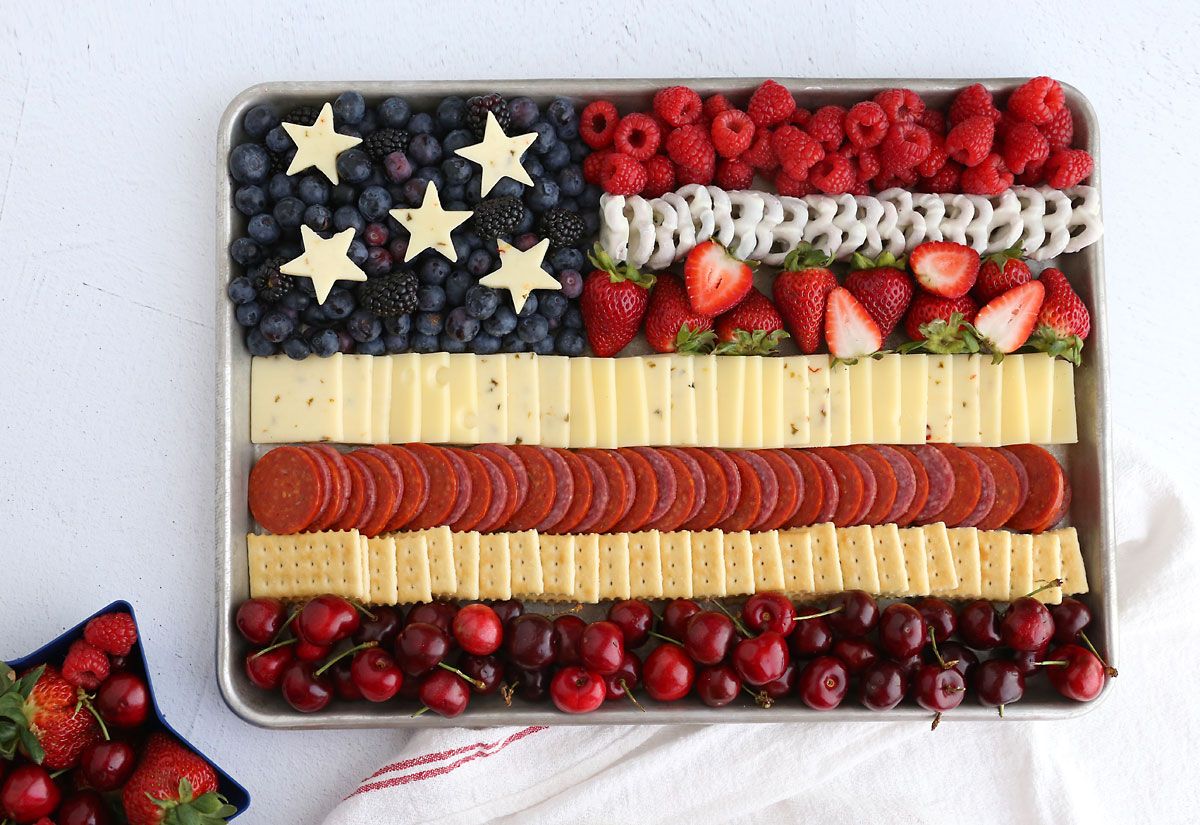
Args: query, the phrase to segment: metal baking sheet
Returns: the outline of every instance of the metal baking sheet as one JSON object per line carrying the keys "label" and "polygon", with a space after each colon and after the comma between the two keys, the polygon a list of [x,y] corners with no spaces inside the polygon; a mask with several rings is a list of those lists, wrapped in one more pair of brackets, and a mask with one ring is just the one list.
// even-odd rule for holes
{"label": "metal baking sheet", "polygon": [[[251,360],[225,291],[234,267],[228,251],[231,241],[245,229],[245,218],[232,207],[233,184],[227,173],[228,151],[241,140],[241,117],[250,107],[267,101],[284,110],[292,105],[330,100],[343,90],[358,89],[371,101],[398,94],[419,108],[432,109],[443,96],[497,91],[507,96],[528,95],[543,105],[560,94],[584,101],[605,96],[624,110],[648,108],[654,91],[666,85],[686,84],[704,95],[718,93],[745,98],[763,78],[649,79],[314,82],[277,82],[255,85],[238,95],[224,112],[217,138],[216,404],[217,668],[220,688],[230,708],[249,723],[281,729],[522,725],[739,723],[805,721],[929,721],[931,714],[909,702],[881,715],[865,710],[852,695],[836,710],[817,713],[791,697],[766,710],[750,705],[710,709],[694,697],[674,703],[658,703],[643,697],[646,714],[626,702],[607,703],[593,714],[561,714],[550,703],[504,705],[499,697],[474,697],[466,713],[454,720],[428,713],[411,719],[411,708],[393,703],[334,703],[314,715],[293,711],[278,694],[259,691],[247,681],[243,667],[244,645],[234,628],[233,617],[239,603],[249,595],[245,534],[255,527],[246,503],[248,473],[262,449],[249,443],[249,377]],[[1110,419],[1108,395],[1108,339],[1101,241],[1081,251],[1056,260],[1092,311],[1092,331],[1075,377],[1079,443],[1054,449],[1068,472],[1074,491],[1068,522],[1078,528],[1088,574],[1094,621],[1088,635],[1114,666],[1118,663]],[[909,87],[934,106],[946,107],[956,90],[977,81],[965,79],[778,79],[810,108],[830,104],[849,105],[886,88]],[[1094,709],[1114,687],[1110,679],[1099,699],[1082,705],[1053,693],[1045,679],[1032,680],[1025,700],[1006,708],[1006,718],[1020,720],[1070,719]],[[1076,139],[1097,161],[1090,185],[1100,187],[1099,131],[1094,108],[1078,89],[1062,84],[1075,117]],[[995,709],[980,707],[971,696],[944,720],[997,720]],[[1003,94],[1021,84],[1022,78],[982,80],[995,93]]]}

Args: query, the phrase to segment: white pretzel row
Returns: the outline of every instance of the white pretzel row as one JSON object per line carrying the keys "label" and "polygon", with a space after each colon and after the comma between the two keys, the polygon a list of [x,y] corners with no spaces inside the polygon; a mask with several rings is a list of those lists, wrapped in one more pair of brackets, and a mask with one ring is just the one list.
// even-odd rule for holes
{"label": "white pretzel row", "polygon": [[959,194],[928,194],[893,188],[873,196],[817,195],[796,198],[755,191],[727,191],[716,187],[691,184],[656,199],[602,195],[600,243],[613,259],[658,271],[683,258],[695,245],[713,237],[741,258],[777,266],[803,241],[845,261],[856,251],[873,258],[885,250],[899,257],[925,241],[944,240],[969,245],[983,256],[1020,245],[1031,260],[1041,261],[1082,249],[1099,240],[1103,230],[1097,189],[1083,185],[1067,189],[1014,187],[995,197]]}

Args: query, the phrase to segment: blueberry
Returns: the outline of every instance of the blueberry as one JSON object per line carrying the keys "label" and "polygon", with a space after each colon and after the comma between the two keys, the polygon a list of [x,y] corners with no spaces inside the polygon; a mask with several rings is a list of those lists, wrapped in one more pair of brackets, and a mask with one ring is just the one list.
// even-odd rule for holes
{"label": "blueberry", "polygon": [[305,209],[303,220],[304,224],[314,231],[320,233],[327,233],[334,226],[333,214],[328,207],[321,205],[312,205]]}
{"label": "blueberry", "polygon": [[473,317],[482,320],[490,319],[499,306],[499,295],[494,289],[477,284],[466,290],[464,307],[467,313]]}
{"label": "blueberry", "polygon": [[368,221],[377,221],[384,217],[392,206],[392,199],[387,190],[379,186],[371,186],[364,189],[358,199],[358,209]]}
{"label": "blueberry", "polygon": [[579,271],[575,269],[563,269],[557,277],[562,287],[560,294],[566,299],[573,299],[577,298],[581,295],[583,288],[583,278]]}
{"label": "blueberry", "polygon": [[[291,260],[303,254],[303,246],[298,236],[290,238],[286,237],[275,246],[274,251],[274,257],[282,258],[286,261]],[[308,294],[315,294],[315,290],[310,290]],[[306,282],[311,285],[311,281]]]}
{"label": "blueberry", "polygon": [[517,327],[519,318],[509,305],[505,303],[498,306],[490,317],[484,322],[483,327],[487,333],[500,337],[513,332]]}
{"label": "blueberry", "polygon": [[427,181],[413,177],[408,180],[403,186],[404,202],[411,207],[418,207],[422,204],[427,187]]}
{"label": "blueberry", "polygon": [[481,174],[477,172],[472,175],[465,186],[466,199],[468,203],[473,205],[478,203],[482,200],[481,187]]}
{"label": "blueberry", "polygon": [[[394,204],[403,205],[407,205],[407,197],[403,185],[395,184],[390,184],[386,187],[392,198]],[[393,229],[400,226],[399,222],[391,223],[396,220],[389,217],[388,226]]]}
{"label": "blueberry", "polygon": [[275,310],[265,314],[259,323],[258,328],[265,339],[273,343],[280,343],[290,335],[294,328],[293,321],[281,311]]}
{"label": "blueberry", "polygon": [[472,251],[472,246],[467,232],[452,232],[451,238],[455,254],[456,261],[465,261]]}
{"label": "blueberry", "polygon": [[442,286],[425,284],[421,284],[417,290],[417,308],[424,312],[435,312],[445,308],[447,301],[446,290]]}
{"label": "blueberry", "polygon": [[253,216],[261,213],[266,209],[267,197],[262,188],[256,185],[248,185],[237,188],[234,197],[234,205],[238,211],[247,216]]}
{"label": "blueberry", "polygon": [[535,217],[533,211],[528,207],[523,207],[523,215],[521,219],[513,229],[511,234],[525,234],[531,232],[534,226]]}
{"label": "blueberry", "polygon": [[548,333],[548,325],[547,320],[544,316],[535,313],[521,319],[517,328],[517,334],[521,339],[527,343],[533,343],[546,337]]}
{"label": "blueberry", "polygon": [[386,354],[386,346],[381,337],[377,337],[369,341],[363,342],[357,342],[355,348],[355,353],[361,355],[380,356]]}
{"label": "blueberry", "polygon": [[437,334],[426,334],[417,332],[410,336],[410,347],[413,352],[422,353],[431,353],[439,351],[439,343]]}
{"label": "blueberry", "polygon": [[407,153],[417,166],[430,166],[438,164],[442,158],[443,151],[441,145],[433,135],[428,133],[423,133],[412,136]]}
{"label": "blueberry", "polygon": [[308,205],[318,204],[324,205],[328,203],[331,193],[331,185],[323,176],[313,175],[305,175],[299,182],[296,188],[296,194]]}
{"label": "blueberry", "polygon": [[379,105],[377,111],[379,119],[383,125],[392,128],[402,128],[408,123],[411,116],[411,108],[405,99],[393,96],[386,99]]}
{"label": "blueberry", "polygon": [[594,150],[582,140],[574,140],[569,142],[572,162],[576,164],[581,164]]}
{"label": "blueberry", "polygon": [[229,160],[229,169],[233,178],[240,183],[259,184],[266,182],[270,169],[270,158],[265,148],[261,145],[250,143],[237,145],[231,152]]}
{"label": "blueberry", "polygon": [[550,260],[551,265],[556,272],[571,269],[579,271],[583,270],[585,258],[583,254],[580,250],[569,247],[565,247],[554,251],[551,255]]}
{"label": "blueberry", "polygon": [[303,221],[306,207],[302,201],[293,197],[288,197],[277,202],[272,212],[274,219],[283,230],[298,228]]}
{"label": "blueberry", "polygon": [[324,329],[316,332],[312,337],[310,341],[310,345],[314,353],[320,357],[330,357],[339,351],[340,347],[340,340],[338,334],[334,331],[330,329]]}
{"label": "blueberry", "polygon": [[262,247],[250,238],[238,238],[231,244],[230,253],[234,261],[240,265],[250,267],[260,262],[263,257]]}
{"label": "blueberry", "polygon": [[555,338],[549,334],[529,345],[529,350],[538,355],[550,355],[554,353],[555,343]]}
{"label": "blueberry", "polygon": [[485,332],[480,332],[472,339],[471,348],[474,353],[481,355],[488,355],[493,354],[499,351],[501,343],[500,338]]}
{"label": "blueberry", "polygon": [[353,354],[357,344],[347,330],[341,328],[334,331],[338,334],[339,351],[344,354]]}
{"label": "blueberry", "polygon": [[414,173],[413,178],[415,180],[423,181],[427,184],[432,183],[440,192],[444,185],[444,176],[440,169],[435,166],[422,166]]}
{"label": "blueberry", "polygon": [[269,130],[265,137],[264,141],[266,146],[270,151],[278,153],[286,152],[295,148],[295,144],[291,137],[283,127],[280,125]]}
{"label": "blueberry", "polygon": [[411,316],[406,314],[383,319],[384,333],[388,335],[405,335],[411,330]]}
{"label": "blueberry", "polygon": [[456,340],[464,343],[473,339],[480,332],[480,320],[469,315],[464,307],[457,307],[448,313],[446,321],[446,333]]}
{"label": "blueberry", "polygon": [[527,351],[528,345],[513,332],[503,336],[501,343],[501,347],[504,352],[511,353],[518,353]]}
{"label": "blueberry", "polygon": [[273,107],[268,104],[260,104],[247,111],[243,117],[243,128],[248,135],[257,138],[262,138],[273,128],[281,123],[279,117]]}
{"label": "blueberry", "polygon": [[562,317],[565,312],[568,305],[568,301],[567,297],[563,295],[561,291],[543,291],[539,298],[539,306],[540,314],[544,316],[548,319],[558,319]]}
{"label": "blueberry", "polygon": [[531,316],[537,311],[539,303],[538,298],[536,294],[530,293],[521,309],[517,314],[519,318],[525,318]]}
{"label": "blueberry", "polygon": [[443,315],[439,312],[419,312],[414,315],[413,328],[416,334],[423,335],[435,335],[441,332],[443,325]]}
{"label": "blueberry", "polygon": [[257,328],[253,328],[248,331],[246,342],[249,352],[254,356],[270,356],[276,354],[277,350],[276,344],[267,340]]}
{"label": "blueberry", "polygon": [[[350,260],[357,266],[361,268],[366,265],[370,256],[368,247],[361,240],[353,239],[350,245],[347,254]],[[389,260],[389,270],[385,270],[390,272],[390,257]]]}
{"label": "blueberry", "polygon": [[573,329],[583,329],[584,327],[582,312],[578,304],[570,304],[563,316],[562,321],[562,326]]}
{"label": "blueberry", "polygon": [[594,209],[588,209],[582,213],[585,229],[584,236],[594,236],[599,233],[600,223],[599,213]]}
{"label": "blueberry", "polygon": [[526,171],[532,178],[536,179],[545,175],[545,168],[538,157],[530,155],[523,159],[522,164]]}
{"label": "blueberry", "polygon": [[366,104],[362,95],[355,91],[347,91],[338,95],[333,102],[333,113],[339,123],[352,124],[359,124],[366,111]]}
{"label": "blueberry", "polygon": [[577,329],[567,327],[559,330],[554,339],[555,350],[561,355],[568,356],[580,356],[584,353],[586,341]]}
{"label": "blueberry", "polygon": [[309,296],[298,290],[292,289],[285,293],[279,302],[279,306],[291,309],[299,312],[304,310],[313,302]]}
{"label": "blueberry", "polygon": [[452,306],[461,306],[465,299],[466,292],[476,282],[467,271],[460,269],[455,269],[447,279],[444,287],[448,304]]}
{"label": "blueberry", "polygon": [[445,282],[451,271],[451,263],[441,256],[428,256],[421,265],[418,275],[421,284],[440,285]]}
{"label": "blueberry", "polygon": [[368,107],[364,113],[363,117],[357,125],[357,129],[364,137],[375,131],[379,128],[379,121],[376,112]]}
{"label": "blueberry", "polygon": [[335,231],[340,232],[348,228],[354,228],[356,239],[366,230],[367,221],[355,206],[345,205],[337,208],[333,215],[333,224]]}
{"label": "blueberry", "polygon": [[477,143],[476,139],[470,131],[465,129],[457,129],[446,135],[442,142],[443,151],[448,155],[452,155],[459,149]]}
{"label": "blueberry", "polygon": [[256,297],[256,291],[250,278],[246,276],[240,276],[231,280],[227,288],[227,295],[231,301],[240,305],[252,302]]}
{"label": "blueberry", "polygon": [[355,340],[359,343],[376,340],[382,333],[382,323],[378,317],[371,313],[364,310],[357,310],[351,315],[346,324],[347,329]]}
{"label": "blueberry", "polygon": [[411,135],[424,134],[431,134],[435,131],[435,126],[433,118],[430,114],[424,112],[413,115],[410,120],[407,129]]}
{"label": "blueberry", "polygon": [[365,152],[357,148],[351,148],[338,155],[336,162],[336,169],[340,180],[350,183],[362,183],[370,177],[372,170],[371,160]]}
{"label": "blueberry", "polygon": [[492,256],[485,248],[479,248],[472,251],[468,257],[466,263],[467,271],[478,278],[489,273],[492,267]]}
{"label": "blueberry", "polygon": [[385,224],[377,222],[373,222],[366,226],[363,235],[363,241],[370,246],[384,246],[388,243],[389,231]]}
{"label": "blueberry", "polygon": [[567,210],[573,212],[581,211],[580,207],[576,198],[560,196],[558,204],[559,209]]}
{"label": "blueberry", "polygon": [[339,287],[333,287],[323,304],[327,317],[332,320],[342,320],[348,318],[355,309],[355,300],[353,295],[349,290]]}
{"label": "blueberry", "polygon": [[443,208],[448,211],[470,211],[465,201],[465,187],[462,185],[447,186],[440,190],[443,200]]}
{"label": "blueberry", "polygon": [[539,106],[530,98],[525,96],[518,96],[509,101],[509,106],[511,125],[514,129],[523,131],[528,129],[540,116]]}
{"label": "blueberry", "polygon": [[457,340],[447,332],[443,331],[438,337],[438,344],[439,350],[451,353],[464,353],[468,351],[468,343]]}
{"label": "blueberry", "polygon": [[388,248],[394,262],[399,262],[404,261],[409,244],[409,238],[406,234],[405,236],[393,238],[389,243]]}
{"label": "blueberry", "polygon": [[524,185],[517,181],[511,178],[505,177],[495,184],[488,194],[488,198],[494,198],[510,196],[517,197],[521,197],[525,189]]}
{"label": "blueberry", "polygon": [[268,245],[272,244],[279,240],[281,233],[280,226],[272,215],[264,213],[256,215],[248,221],[247,232],[252,239],[261,244]]}
{"label": "blueberry", "polygon": [[358,195],[358,189],[350,184],[344,183],[340,183],[332,188],[331,203],[336,206],[352,205],[356,204]]}
{"label": "blueberry", "polygon": [[600,186],[593,184],[586,184],[583,191],[577,197],[581,205],[590,208],[595,208],[599,205],[600,197],[604,194],[603,190]]}
{"label": "blueberry", "polygon": [[409,347],[409,338],[407,334],[385,334],[381,339],[384,345],[385,354],[399,354],[407,351]]}
{"label": "blueberry", "polygon": [[256,301],[252,300],[251,301],[239,304],[235,309],[235,318],[240,325],[247,327],[256,327],[263,315],[263,309]]}
{"label": "blueberry", "polygon": [[414,167],[404,152],[398,150],[385,156],[383,160],[384,171],[388,180],[396,184],[404,183],[413,175]]}
{"label": "blueberry", "polygon": [[[304,323],[313,326],[317,326],[325,324],[329,322],[330,318],[324,306],[313,301],[301,311],[301,317]],[[311,283],[311,281],[306,282]]]}
{"label": "blueberry", "polygon": [[553,180],[546,178],[536,179],[533,186],[525,194],[525,204],[536,212],[542,212],[557,206],[559,198],[559,186]]}
{"label": "blueberry", "polygon": [[466,104],[462,97],[455,96],[448,96],[441,101],[436,110],[436,121],[446,133],[464,126],[467,110]]}
{"label": "blueberry", "polygon": [[546,170],[552,173],[560,171],[568,165],[571,161],[571,157],[570,150],[566,143],[560,141],[551,147],[542,157],[542,162]]}
{"label": "blueberry", "polygon": [[473,172],[475,166],[464,158],[458,157],[449,157],[441,162],[441,169],[446,183],[450,185],[458,185],[465,184]]}
{"label": "blueberry", "polygon": [[562,134],[573,124],[577,127],[578,119],[573,102],[563,97],[557,97],[547,106],[546,119],[552,123],[564,139],[573,139],[577,133],[577,128],[575,134]]}
{"label": "blueberry", "polygon": [[283,342],[282,350],[290,358],[294,360],[302,360],[308,356],[311,352],[311,348],[302,336],[292,335]]}
{"label": "blueberry", "polygon": [[288,318],[294,325],[299,322],[300,313],[296,309],[280,305],[277,305],[276,309]]}
{"label": "blueberry", "polygon": [[390,273],[393,267],[393,260],[391,254],[386,248],[373,246],[367,248],[367,255],[365,263],[364,270],[368,276],[376,276]]}
{"label": "blueberry", "polygon": [[558,140],[554,127],[550,124],[543,121],[538,121],[532,128],[533,132],[537,133],[538,137],[530,147],[535,154],[542,155],[549,151]]}

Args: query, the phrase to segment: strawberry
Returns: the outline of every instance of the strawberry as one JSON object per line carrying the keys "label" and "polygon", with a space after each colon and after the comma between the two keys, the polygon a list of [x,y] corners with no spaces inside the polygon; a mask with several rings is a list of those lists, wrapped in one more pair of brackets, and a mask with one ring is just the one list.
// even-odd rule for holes
{"label": "strawberry", "polygon": [[1078,366],[1084,341],[1090,332],[1090,317],[1086,307],[1059,269],[1049,268],[1042,272],[1039,280],[1045,289],[1045,296],[1037,318],[1037,327],[1031,340],[1030,345],[1053,356],[1061,355]]}
{"label": "strawberry", "polygon": [[975,283],[980,266],[980,256],[971,248],[961,244],[943,241],[931,241],[919,245],[910,253],[909,266],[919,284],[928,292],[946,298],[957,298],[967,294]]}
{"label": "strawberry", "polygon": [[879,327],[850,291],[842,287],[837,287],[829,294],[826,308],[825,333],[830,352],[836,359],[854,362],[858,358],[873,354],[881,348],[883,338]]}
{"label": "strawberry", "polygon": [[217,793],[217,777],[212,766],[166,733],[155,732],[147,739],[138,765],[122,790],[122,802],[130,825],[156,825],[161,822],[170,825],[221,825],[237,810]]}
{"label": "strawberry", "polygon": [[980,309],[975,318],[974,326],[990,351],[996,354],[998,358],[1019,348],[1026,343],[1037,321],[1045,293],[1045,287],[1040,281],[1031,281],[1012,289],[993,299]]}
{"label": "strawberry", "polygon": [[51,771],[57,771],[74,767],[87,746],[101,739],[101,728],[89,709],[80,707],[80,692],[65,679],[57,668],[47,665],[27,672],[18,679],[10,667],[0,663],[0,759],[11,759],[18,746],[27,757]]}
{"label": "strawberry", "polygon": [[650,346],[659,352],[700,353],[706,351],[714,341],[713,319],[696,313],[692,310],[682,281],[673,273],[662,273],[658,277],[650,295],[645,321],[645,335]]}
{"label": "strawberry", "polygon": [[725,247],[715,240],[708,240],[697,245],[687,256],[684,271],[685,288],[693,310],[707,316],[716,316],[734,307],[745,298],[752,286],[752,270],[749,264],[731,255]]}
{"label": "strawberry", "polygon": [[721,342],[714,352],[721,354],[756,355],[772,354],[777,351],[780,340],[789,334],[783,330],[783,320],[778,311],[768,298],[756,289],[752,288],[744,300],[728,312],[718,317],[715,323],[717,340]]}
{"label": "strawberry", "polygon": [[891,253],[884,252],[874,261],[856,252],[852,258],[852,272],[847,276],[844,285],[864,307],[879,327],[884,338],[890,335],[904,315],[913,299],[914,289],[912,278],[904,271],[904,260],[895,258]]}
{"label": "strawberry", "polygon": [[901,352],[917,349],[940,353],[969,352],[978,351],[978,343],[970,326],[979,307],[970,296],[948,299],[922,292],[916,295],[905,319],[905,331],[912,343],[901,346]]}
{"label": "strawberry", "polygon": [[649,288],[654,282],[654,276],[640,273],[635,267],[615,264],[607,253],[598,244],[590,258],[596,268],[586,277],[581,298],[581,308],[588,340],[596,357],[609,357],[615,355],[636,336],[649,301]]}
{"label": "strawberry", "polygon": [[1024,250],[1017,246],[989,256],[983,261],[972,294],[978,300],[983,304],[1001,294],[1033,279],[1031,271],[1023,259]]}
{"label": "strawberry", "polygon": [[778,274],[773,283],[773,293],[775,304],[785,320],[786,326],[795,339],[802,354],[813,354],[819,350],[824,333],[825,313],[828,294],[839,285],[835,276],[828,268],[830,256],[802,242],[799,248],[788,254],[784,262],[784,270]]}

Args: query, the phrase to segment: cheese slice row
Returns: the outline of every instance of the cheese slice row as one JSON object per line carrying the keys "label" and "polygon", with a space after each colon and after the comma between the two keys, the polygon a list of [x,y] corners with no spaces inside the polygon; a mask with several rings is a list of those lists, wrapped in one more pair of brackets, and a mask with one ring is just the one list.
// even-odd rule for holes
{"label": "cheese slice row", "polygon": [[881,443],[951,442],[960,444],[1067,443],[1077,441],[1073,365],[1044,354],[1009,355],[999,365],[981,355],[890,355],[835,366],[828,356],[663,356],[608,359],[515,354],[489,355],[434,353],[381,356],[341,355],[292,361],[284,355],[253,359],[251,377],[251,432],[254,443],[325,441],[352,443],[525,443],[554,447],[703,446],[751,449]]}

